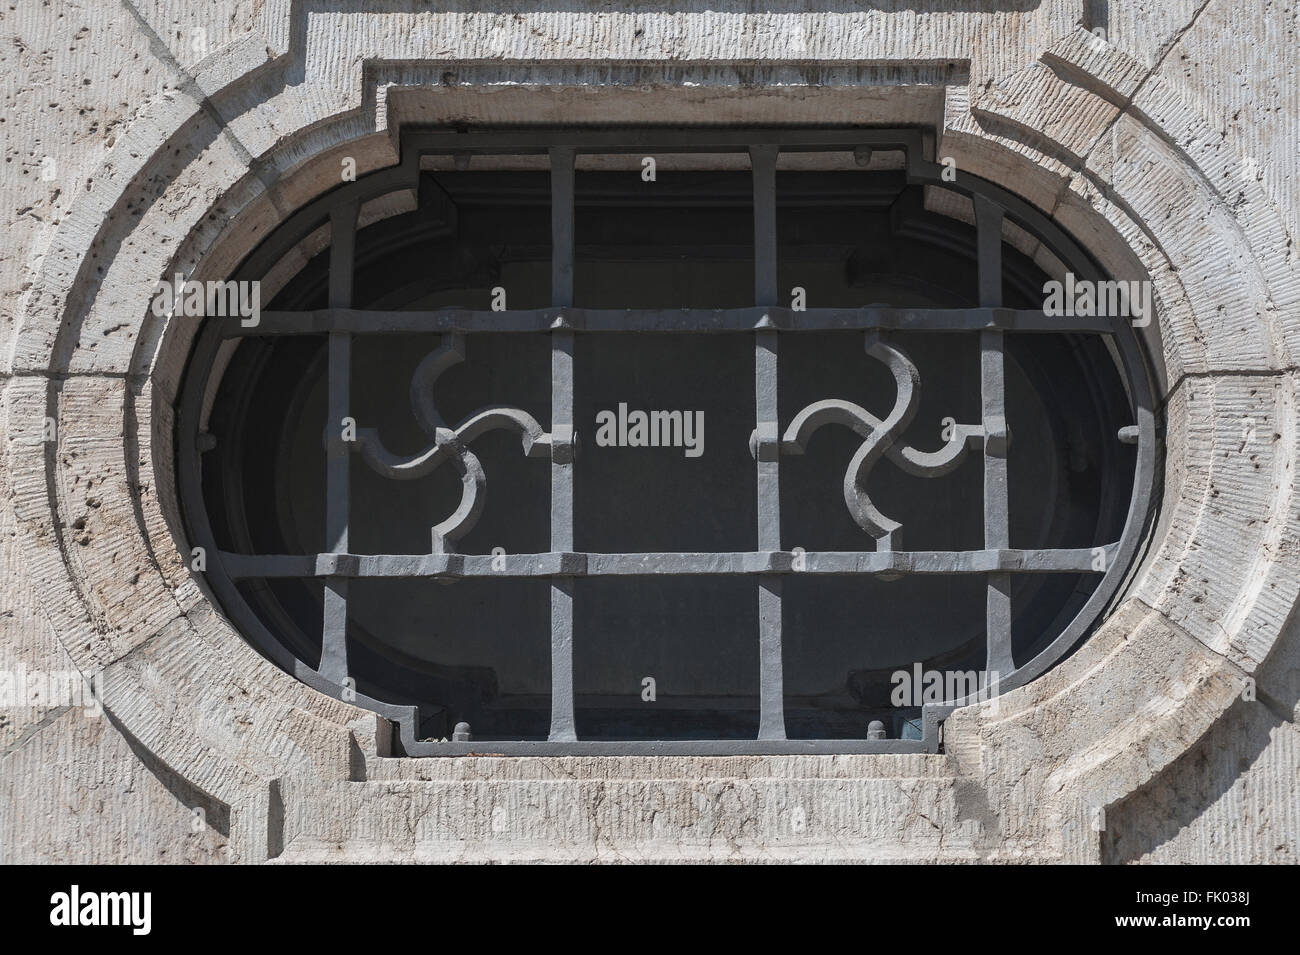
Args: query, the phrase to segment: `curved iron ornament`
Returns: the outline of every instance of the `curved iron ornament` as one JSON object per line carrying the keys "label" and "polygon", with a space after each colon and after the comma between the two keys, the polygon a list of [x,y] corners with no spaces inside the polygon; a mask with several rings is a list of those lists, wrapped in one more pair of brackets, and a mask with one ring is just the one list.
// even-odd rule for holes
{"label": "curved iron ornament", "polygon": [[443,372],[466,359],[464,335],[453,333],[444,336],[441,344],[422,360],[413,375],[410,396],[414,417],[432,442],[427,449],[409,457],[396,456],[387,450],[375,429],[357,429],[356,447],[366,464],[379,474],[394,480],[413,480],[427,475],[449,460],[454,462],[462,478],[462,498],[453,513],[432,528],[432,553],[442,553],[473,528],[482,511],[486,486],[486,475],[478,457],[465,446],[482,434],[494,429],[513,430],[520,433],[525,456],[547,458],[551,452],[551,437],[533,417],[520,409],[503,405],[490,406],[477,410],[454,428],[446,425],[434,402],[433,389]]}
{"label": "curved iron ornament", "polygon": [[[474,746],[417,739],[417,708],[371,698],[295,656],[240,594],[235,582],[248,578],[384,576],[453,577],[477,558],[444,553],[370,558],[344,553],[255,556],[220,550],[202,495],[202,456],[212,448],[200,431],[219,353],[230,340],[258,335],[434,331],[453,334],[480,331],[562,331],[572,342],[572,330],[741,331],[858,327],[868,333],[927,328],[925,314],[942,312],[946,330],[1053,331],[1009,309],[904,309],[810,310],[800,313],[773,307],[707,312],[692,320],[680,309],[643,317],[634,312],[574,310],[565,299],[544,310],[482,313],[448,308],[423,313],[357,312],[335,299],[333,249],[344,245],[337,231],[331,251],[331,308],[306,312],[264,313],[261,328],[239,329],[208,321],[199,329],[176,403],[176,478],[187,540],[181,546],[202,548],[209,556],[207,568],[194,574],[247,640],[288,673],[325,694],[369,709],[398,724],[406,755],[458,755]],[[740,151],[757,143],[793,149],[892,149],[904,152],[907,183],[930,185],[994,204],[1080,278],[1098,282],[1105,274],[1070,236],[1028,202],[987,180],[962,172],[954,182],[944,178],[946,168],[929,157],[921,129],[707,130],[692,132],[650,128],[588,132],[540,128],[476,133],[424,132],[404,133],[400,164],[342,185],[291,214],[239,265],[234,280],[257,280],[344,206],[351,206],[419,186],[421,155],[547,153],[637,153],[672,145],[675,151]],[[844,498],[854,519],[877,541],[878,559],[863,554],[857,571],[889,577],[894,572],[973,572],[971,568],[1027,570],[1022,552],[966,552],[962,570],[931,570],[936,553],[888,550],[898,522],[880,513],[860,489],[881,456],[915,476],[934,477],[960,464],[964,452],[1008,439],[1003,421],[984,434],[984,425],[958,425],[952,441],[933,453],[898,445],[918,383],[912,363],[896,348],[868,340],[868,352],[888,366],[899,384],[898,401],[883,422],[848,402],[815,402],[779,437],[766,438],[786,454],[798,454],[811,433],[828,422],[849,426],[865,439],[845,476]],[[1101,581],[1058,635],[1034,656],[1003,674],[992,690],[1001,694],[1033,680],[1059,661],[1114,601],[1136,562],[1156,512],[1157,434],[1152,375],[1142,344],[1123,318],[1056,330],[1107,335],[1114,344],[1133,411],[1137,450],[1132,492],[1120,540],[1104,545],[1107,561]],[[452,460],[462,472],[462,503],[438,527],[448,545],[468,530],[481,505],[485,477],[465,443],[492,427],[518,430],[527,456],[551,456],[554,464],[571,461],[571,443],[547,444],[571,423],[554,423],[549,434],[519,409],[488,407],[452,428],[437,425],[436,410],[420,420],[433,445],[410,459],[389,455],[371,431],[357,443],[369,466],[399,479]],[[914,752],[919,747],[907,740],[781,740],[749,741],[492,743],[502,753],[655,753]],[[552,553],[518,576],[580,575],[596,556],[612,567],[626,557],[699,557],[703,555],[588,555]],[[791,553],[774,551],[706,562],[736,573],[788,573]],[[925,739],[919,750],[936,751],[939,724],[950,711],[980,700],[973,696],[924,707]],[[434,378],[457,360],[445,353],[425,370]],[[351,233],[339,261],[351,267]],[[809,320],[814,311],[825,313],[819,326]]]}
{"label": "curved iron ornament", "polygon": [[[888,416],[882,421],[860,406],[842,399],[826,399],[812,403],[799,412],[788,426],[781,442],[781,453],[788,455],[802,455],[812,434],[826,424],[846,425],[865,440],[847,467],[843,484],[844,500],[856,523],[876,540],[878,551],[893,550],[893,536],[902,524],[882,514],[871,500],[866,488],[867,479],[875,465],[885,456],[909,475],[922,478],[938,477],[949,473],[960,465],[968,448],[979,448],[985,444],[985,427],[981,424],[954,424],[952,438],[937,452],[921,452],[910,446],[897,444],[897,437],[912,423],[919,398],[920,376],[916,367],[903,351],[882,341],[878,332],[867,332],[865,338],[866,352],[890,368],[896,384],[896,400]],[[1002,449],[1007,445],[1006,437],[1001,437]]]}

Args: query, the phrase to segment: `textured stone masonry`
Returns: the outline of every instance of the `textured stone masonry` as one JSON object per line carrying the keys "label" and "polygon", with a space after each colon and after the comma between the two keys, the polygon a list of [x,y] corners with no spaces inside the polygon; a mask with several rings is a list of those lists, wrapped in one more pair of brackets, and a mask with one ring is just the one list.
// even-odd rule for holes
{"label": "textured stone masonry", "polygon": [[[104,718],[45,704],[0,712],[0,861],[1092,861],[1296,862],[1300,839],[1300,619],[1300,507],[1297,503],[1300,195],[1300,3],[876,0],[766,5],[732,0],[652,6],[584,0],[556,9],[472,1],[333,5],[304,0],[72,0],[12,5],[1,14],[0,362],[0,669],[76,670],[103,685]],[[1019,194],[1056,219],[1118,278],[1153,280],[1159,319],[1146,338],[1159,363],[1166,425],[1162,507],[1141,565],[1098,631],[1061,666],[1005,698],[957,712],[945,725],[942,755],[393,759],[387,722],[312,691],[253,652],[190,575],[173,474],[172,407],[193,329],[149,314],[153,283],[166,274],[219,279],[292,211],[336,184],[340,157],[355,157],[359,174],[393,165],[403,125],[452,122],[864,123],[929,127],[940,155]],[[329,238],[320,234],[280,265],[280,282]],[[1107,7],[1107,43],[1095,43],[1083,10]],[[1060,264],[1012,229],[1006,237],[1053,272]],[[970,209],[935,198],[933,210],[969,220]]]}

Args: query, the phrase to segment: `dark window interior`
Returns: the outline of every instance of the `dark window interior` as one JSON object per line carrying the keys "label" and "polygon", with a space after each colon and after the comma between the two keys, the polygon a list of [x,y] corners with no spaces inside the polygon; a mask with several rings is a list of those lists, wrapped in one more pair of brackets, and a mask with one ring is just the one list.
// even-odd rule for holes
{"label": "dark window interior", "polygon": [[[580,334],[576,346],[575,419],[581,442],[575,473],[575,550],[592,552],[749,551],[755,547],[753,338],[749,334]],[[574,625],[576,717],[582,739],[754,739],[758,718],[757,611],[753,578],[666,576],[576,580]],[[549,587],[545,580],[414,580],[354,580],[349,600],[350,669],[360,691],[381,700],[419,705],[421,737],[444,738],[462,720],[486,739],[545,739],[550,715]],[[979,669],[984,662],[985,592],[983,577],[791,577],[785,588],[785,714],[790,738],[861,739],[870,720],[883,719],[894,738],[914,732],[918,713],[889,706],[889,673],[920,660],[933,668]],[[682,169],[663,162],[654,183],[631,171],[578,168],[575,201],[575,306],[591,308],[729,308],[754,303],[753,189],[748,171]],[[1099,336],[1008,335],[1007,408],[1014,441],[1010,462],[1011,545],[1029,548],[1087,547],[1120,537],[1131,491],[1134,450],[1111,439],[1132,417],[1119,373]],[[976,304],[975,227],[926,209],[925,191],[897,170],[781,171],[777,174],[778,289],[805,288],[809,306],[961,307]],[[204,493],[218,545],[233,552],[307,554],[324,549],[325,336],[250,337],[239,342],[217,392],[209,425],[218,447],[204,468]],[[493,287],[505,287],[510,309],[546,308],[550,294],[550,177],[544,172],[471,169],[422,173],[417,208],[357,232],[354,308],[489,308]],[[495,402],[522,407],[548,428],[551,400],[549,341],[544,333],[468,335],[466,359],[437,381],[435,399],[448,422]],[[983,472],[976,453],[948,476],[920,481],[885,460],[872,473],[870,489],[881,509],[902,519],[895,550],[981,549]],[[781,544],[822,551],[870,551],[874,543],[849,517],[841,490],[845,467],[863,440],[844,428],[824,428],[802,456],[782,461]],[[483,517],[457,547],[466,554],[548,552],[549,461],[522,456],[517,434],[496,431],[474,441],[488,479]],[[352,461],[351,551],[362,554],[429,552],[431,527],[455,508],[461,480],[450,466],[408,483],[387,480]],[[888,370],[865,353],[861,332],[828,330],[782,337],[779,403],[782,424],[811,401],[841,396],[884,417],[895,395]],[[352,370],[354,414],[394,451],[415,452],[428,442],[411,415],[408,391],[414,368],[440,341],[434,334],[357,335]],[[938,450],[943,419],[980,420],[978,335],[913,333],[893,336],[921,372],[920,408],[905,437],[918,450]],[[706,424],[704,456],[689,459],[679,449],[596,448],[594,415],[622,402],[632,408],[703,410]],[[1063,628],[1101,578],[1066,574],[1014,577],[1012,636],[1017,657],[1030,655]],[[241,593],[278,639],[311,665],[320,653],[322,588],[319,579],[242,582]],[[320,309],[327,304],[328,248],[281,290],[271,309]],[[1035,307],[1045,276],[1027,257],[1003,245],[1004,298],[1008,307]],[[657,681],[656,705],[642,701],[644,677]]]}

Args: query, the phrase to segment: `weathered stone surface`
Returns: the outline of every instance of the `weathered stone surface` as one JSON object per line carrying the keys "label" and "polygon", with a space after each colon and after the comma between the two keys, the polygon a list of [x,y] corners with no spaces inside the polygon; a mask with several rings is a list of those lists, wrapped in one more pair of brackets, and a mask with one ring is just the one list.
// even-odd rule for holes
{"label": "weathered stone surface", "polygon": [[1165,532],[1135,593],[1170,620],[1246,671],[1252,671],[1273,647],[1296,602],[1300,579],[1297,569],[1300,516],[1293,487],[1297,411],[1294,376],[1187,377],[1171,398]]}
{"label": "weathered stone surface", "polygon": [[[100,687],[103,715],[45,700],[0,711],[0,861],[518,860],[645,861],[1294,861],[1300,826],[1295,718],[1300,687],[1296,357],[1300,352],[1300,272],[1297,265],[1297,8],[1293,0],[1247,7],[1222,0],[1107,4],[1107,23],[1081,22],[1078,0],[993,4],[835,1],[776,11],[732,0],[651,10],[604,0],[520,12],[478,1],[367,10],[297,4],[162,0],[131,4],[21,4],[0,24],[6,175],[0,184],[6,240],[0,248],[0,668],[80,674]],[[913,124],[934,131],[938,155],[1023,197],[1057,220],[1115,277],[1153,281],[1160,321],[1145,334],[1157,360],[1167,428],[1162,509],[1143,566],[1099,630],[1059,668],[994,703],[958,711],[945,726],[946,754],[908,756],[409,760],[393,757],[388,723],[310,690],[250,649],[190,573],[174,483],[173,406],[194,326],[149,314],[153,285],[170,272],[222,278],[294,210],[338,184],[341,159],[354,157],[359,175],[397,163],[396,138],[411,123]],[[1056,274],[1061,266],[1009,222],[1006,239]],[[286,256],[272,279],[285,282],[327,234]],[[930,209],[967,220],[966,206],[932,194]],[[390,215],[401,196],[371,204],[367,216]]]}
{"label": "weathered stone surface", "polygon": [[1296,837],[1299,815],[1294,782],[1300,775],[1300,743],[1294,721],[1282,721],[1261,703],[1240,701],[1199,741],[1170,766],[1170,770],[1110,810],[1102,851],[1102,862],[1119,863],[1296,864],[1300,859],[1300,842]]}

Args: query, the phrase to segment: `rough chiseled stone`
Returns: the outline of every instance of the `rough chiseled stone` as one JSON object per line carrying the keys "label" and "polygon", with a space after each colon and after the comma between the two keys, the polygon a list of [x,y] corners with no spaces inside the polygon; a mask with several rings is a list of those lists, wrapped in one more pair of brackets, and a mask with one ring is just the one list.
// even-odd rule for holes
{"label": "rough chiseled stone", "polygon": [[[7,172],[0,183],[6,239],[0,251],[0,667],[76,671],[101,686],[106,715],[46,704],[0,712],[0,861],[440,860],[745,861],[1294,861],[1300,823],[1295,715],[1299,708],[1297,440],[1300,274],[1296,260],[1298,4],[1111,3],[1104,44],[1081,25],[1079,2],[972,5],[830,2],[774,11],[730,0],[651,10],[606,0],[520,13],[481,0],[377,12],[296,4],[159,0],[155,3],[22,5],[1,26]],[[1147,339],[1159,359],[1168,425],[1162,509],[1145,558],[1125,596],[1086,644],[1054,671],[999,701],[959,711],[945,726],[945,754],[898,756],[393,759],[388,723],[307,689],[254,652],[216,610],[191,574],[173,483],[172,407],[193,329],[148,314],[154,282],[173,271],[220,279],[291,212],[336,185],[341,157],[354,157],[359,175],[397,163],[396,138],[407,123],[619,122],[920,125],[935,131],[937,152],[1048,212],[1118,278],[1153,280],[1160,320]],[[1007,240],[1052,269],[1060,265],[1009,224]],[[274,281],[285,281],[327,234],[282,262]],[[970,209],[931,196],[933,211],[965,219]],[[41,440],[47,417],[57,422],[57,441]]]}

